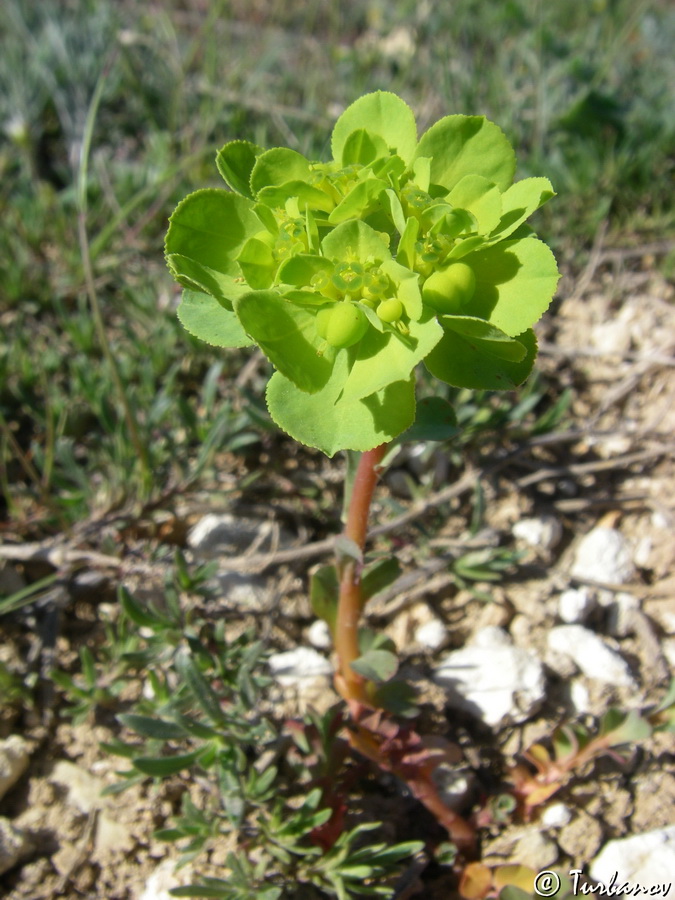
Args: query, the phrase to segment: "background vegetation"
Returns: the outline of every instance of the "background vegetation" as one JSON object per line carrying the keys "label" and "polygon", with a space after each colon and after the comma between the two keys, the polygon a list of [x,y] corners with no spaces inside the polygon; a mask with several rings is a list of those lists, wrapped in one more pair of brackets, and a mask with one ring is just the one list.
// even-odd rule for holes
{"label": "background vegetation", "polygon": [[8,0],[2,26],[0,192],[0,310],[0,451],[3,461],[2,500],[16,530],[37,534],[57,530],[113,505],[144,502],[202,474],[215,447],[237,449],[258,441],[267,419],[255,390],[240,405],[227,385],[244,364],[243,354],[218,358],[181,331],[173,315],[178,293],[161,260],[167,216],[177,200],[194,188],[220,183],[213,162],[215,150],[229,139],[246,138],[265,146],[288,145],[320,158],[335,115],[362,92],[380,88],[398,92],[414,107],[422,129],[446,112],[483,113],[499,123],[517,149],[520,175],[547,174],[560,194],[538,217],[538,227],[566,265],[579,269],[600,223],[606,223],[614,244],[665,239],[675,230],[672,193],[675,105],[673,101],[675,12],[665,0],[542,3],[522,0],[476,4],[366,0],[344,6],[321,2],[175,2],[151,5],[84,0],[27,4]]}

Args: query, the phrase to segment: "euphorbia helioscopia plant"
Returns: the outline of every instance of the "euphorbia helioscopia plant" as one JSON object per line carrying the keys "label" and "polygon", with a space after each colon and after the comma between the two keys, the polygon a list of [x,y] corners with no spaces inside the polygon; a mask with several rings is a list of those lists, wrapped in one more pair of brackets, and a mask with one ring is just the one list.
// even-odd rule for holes
{"label": "euphorbia helioscopia plant", "polygon": [[396,565],[363,566],[370,504],[381,464],[390,443],[433,423],[435,436],[453,431],[454,417],[450,406],[439,399],[416,406],[415,368],[422,363],[438,379],[458,387],[489,390],[513,389],[529,375],[538,349],[532,327],[548,307],[559,277],[554,255],[525,222],[554,193],[547,178],[536,177],[514,182],[515,154],[502,130],[482,116],[447,115],[418,137],[414,115],[404,101],[389,92],[376,92],[359,98],[338,118],[332,133],[330,162],[310,160],[290,148],[264,149],[246,141],[231,141],[217,153],[216,164],[228,188],[199,190],[185,198],[174,211],[166,239],[166,257],[171,272],[184,288],[178,316],[187,330],[214,347],[258,346],[275,368],[266,391],[270,417],[292,437],[331,456],[340,450],[361,452],[349,483],[345,530],[337,544],[337,563],[316,573],[312,587],[313,606],[330,624],[339,665],[334,684],[352,712],[352,746],[402,778],[445,826],[458,847],[470,853],[474,828],[443,805],[430,776],[443,752],[391,717],[410,706],[406,686],[394,682],[397,660],[390,641],[359,626],[365,599],[396,573]]}

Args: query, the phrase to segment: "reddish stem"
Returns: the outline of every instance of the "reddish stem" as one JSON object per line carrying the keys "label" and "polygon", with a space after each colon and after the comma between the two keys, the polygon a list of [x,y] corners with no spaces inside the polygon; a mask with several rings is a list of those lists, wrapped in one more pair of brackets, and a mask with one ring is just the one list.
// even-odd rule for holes
{"label": "reddish stem", "polygon": [[[361,585],[361,564],[354,559],[348,558],[342,562],[340,573],[340,586],[334,640],[338,663],[338,671],[335,678],[336,689],[346,701],[356,701],[369,707],[372,702],[368,694],[366,680],[351,668],[351,663],[360,656],[358,640],[358,626],[364,606]],[[350,735],[350,742],[354,748],[383,767],[407,780],[414,794],[437,818],[460,849],[471,855],[475,845],[475,830],[469,823],[446,806],[439,795],[429,772],[422,765],[416,777],[411,780],[396,766],[389,765],[382,755],[378,738],[367,729],[357,725]],[[352,488],[345,528],[344,537],[355,543],[362,555],[365,546],[370,507],[379,472],[378,468],[388,447],[383,444],[361,455]]]}
{"label": "reddish stem", "polygon": [[[351,663],[359,657],[358,628],[363,606],[361,587],[361,566],[354,560],[349,559],[344,563],[341,574],[338,608],[335,631],[335,647],[339,662],[339,673],[336,679],[338,690],[344,698],[368,702],[364,679],[351,669]],[[383,444],[373,449],[362,453],[353,483],[344,536],[355,543],[362,553],[365,545],[370,507],[374,490],[378,477],[378,466],[385,454],[388,445]]]}

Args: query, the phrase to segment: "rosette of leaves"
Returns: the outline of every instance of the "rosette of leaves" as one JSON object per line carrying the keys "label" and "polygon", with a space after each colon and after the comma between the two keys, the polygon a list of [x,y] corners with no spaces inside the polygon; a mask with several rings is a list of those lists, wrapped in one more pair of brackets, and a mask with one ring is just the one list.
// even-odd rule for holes
{"label": "rosette of leaves", "polygon": [[267,404],[273,420],[296,439],[332,455],[340,449],[367,450],[391,440],[409,428],[415,420],[414,369],[422,360],[433,375],[454,386],[478,389],[509,389],[521,383],[532,369],[537,349],[532,326],[549,306],[559,275],[553,255],[524,222],[554,193],[547,178],[528,178],[514,183],[515,155],[502,130],[481,116],[450,115],[439,120],[418,139],[413,111],[395,94],[378,92],[362,96],[341,115],[332,131],[332,161],[311,161],[290,148],[264,149],[245,141],[230,141],[217,154],[217,166],[229,189],[201,189],[180,202],[171,219],[165,247],[169,268],[185,289],[178,314],[187,331],[221,348],[258,345],[276,369],[267,387]]}

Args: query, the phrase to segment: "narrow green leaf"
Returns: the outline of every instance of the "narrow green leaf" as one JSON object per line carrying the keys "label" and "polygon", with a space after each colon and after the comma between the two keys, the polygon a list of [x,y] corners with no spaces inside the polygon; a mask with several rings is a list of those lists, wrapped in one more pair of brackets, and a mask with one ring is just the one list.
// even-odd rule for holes
{"label": "narrow green leaf", "polygon": [[318,569],[310,578],[310,604],[315,615],[327,622],[332,632],[334,631],[337,612],[339,586],[336,569],[331,564]]}
{"label": "narrow green leaf", "polygon": [[145,774],[154,777],[165,777],[179,772],[189,767],[195,763],[203,750],[199,749],[186,754],[158,758],[144,757],[137,757],[132,760],[133,765],[140,771]]}
{"label": "narrow green leaf", "polygon": [[127,714],[121,714],[117,716],[119,722],[137,733],[141,735],[152,739],[173,740],[178,740],[185,737],[186,733],[184,729],[175,723],[161,719],[132,713]]}
{"label": "narrow green leaf", "polygon": [[369,178],[358,183],[331,212],[328,219],[331,224],[336,225],[352,219],[364,219],[375,210],[382,207],[381,198],[387,188],[386,182],[375,178]]}

